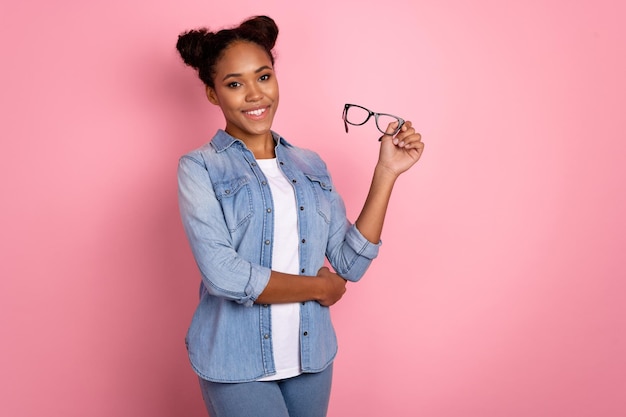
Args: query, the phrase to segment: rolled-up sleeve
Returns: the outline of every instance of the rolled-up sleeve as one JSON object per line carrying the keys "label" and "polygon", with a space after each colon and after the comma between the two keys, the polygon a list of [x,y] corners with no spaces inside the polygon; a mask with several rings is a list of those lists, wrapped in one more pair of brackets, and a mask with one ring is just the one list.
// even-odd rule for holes
{"label": "rolled-up sleeve", "polygon": [[348,229],[343,244],[339,245],[340,250],[335,252],[340,255],[335,257],[331,263],[338,274],[347,280],[355,282],[361,279],[369,267],[373,259],[377,257],[381,243],[375,244],[367,240],[359,231],[355,225],[351,224]]}
{"label": "rolled-up sleeve", "polygon": [[223,216],[222,209],[213,189],[210,178],[203,161],[187,155],[179,159],[178,172],[178,194],[180,214],[184,228],[205,287],[210,294],[232,300],[246,306],[251,306],[265,288],[270,278],[270,269],[244,260],[234,249],[232,240]]}
{"label": "rolled-up sleeve", "polygon": [[380,241],[376,244],[369,241],[362,235],[355,225],[349,222],[346,216],[346,212],[345,205],[341,197],[336,191],[332,192],[333,197],[331,203],[331,222],[329,230],[329,238],[327,246],[327,258],[337,273],[345,279],[354,282],[360,280],[367,270],[373,259],[377,257],[382,242]]}

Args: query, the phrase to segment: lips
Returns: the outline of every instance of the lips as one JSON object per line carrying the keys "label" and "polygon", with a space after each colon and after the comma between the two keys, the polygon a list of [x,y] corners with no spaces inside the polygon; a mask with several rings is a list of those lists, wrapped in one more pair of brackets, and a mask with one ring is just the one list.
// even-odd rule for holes
{"label": "lips", "polygon": [[261,108],[245,111],[243,113],[249,116],[255,117],[259,117],[263,115],[268,109],[268,107],[265,107]]}

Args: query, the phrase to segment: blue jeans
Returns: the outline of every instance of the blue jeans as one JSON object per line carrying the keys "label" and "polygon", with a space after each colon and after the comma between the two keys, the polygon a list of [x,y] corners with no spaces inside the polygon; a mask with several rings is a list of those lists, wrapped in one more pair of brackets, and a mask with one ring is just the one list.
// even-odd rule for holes
{"label": "blue jeans", "polygon": [[205,404],[210,417],[326,417],[331,389],[332,373],[332,364],[323,371],[318,373],[304,373],[296,377],[274,381],[238,383],[215,383],[200,378],[200,384]]}

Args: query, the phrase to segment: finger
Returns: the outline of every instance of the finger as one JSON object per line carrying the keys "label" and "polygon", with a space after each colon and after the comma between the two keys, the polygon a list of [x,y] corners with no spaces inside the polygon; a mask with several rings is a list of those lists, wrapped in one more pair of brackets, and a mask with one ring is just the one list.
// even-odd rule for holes
{"label": "finger", "polygon": [[399,131],[396,136],[400,139],[412,134],[416,131],[414,129],[411,121],[405,121],[405,123],[404,123]]}
{"label": "finger", "polygon": [[325,266],[324,266],[320,268],[317,273],[317,276],[320,276],[320,274],[328,272],[330,272],[329,268],[328,268]]}
{"label": "finger", "polygon": [[414,132],[414,133],[399,140],[398,141],[397,145],[401,147],[410,148],[414,148],[418,147],[421,142],[421,134],[416,132]]}
{"label": "finger", "polygon": [[419,133],[415,133],[415,134],[409,137],[404,140],[405,146],[405,147],[410,148],[423,148],[424,144],[421,140],[421,136]]}
{"label": "finger", "polygon": [[402,138],[402,140],[406,143],[413,143],[420,142],[422,138],[421,134],[417,132],[414,132]]}
{"label": "finger", "polygon": [[412,150],[417,151],[418,155],[421,155],[424,149],[424,143],[420,142],[416,142],[414,143],[408,144],[404,146],[404,149],[408,150]]}
{"label": "finger", "polygon": [[409,121],[407,127],[403,126],[400,132],[394,137],[394,141],[393,142],[394,144],[404,146],[404,145],[407,141],[407,139],[416,133],[415,130],[410,123]]}
{"label": "finger", "polygon": [[388,136],[392,136],[397,127],[399,122],[395,121],[394,122],[390,122],[387,127],[384,134],[383,133],[383,137]]}

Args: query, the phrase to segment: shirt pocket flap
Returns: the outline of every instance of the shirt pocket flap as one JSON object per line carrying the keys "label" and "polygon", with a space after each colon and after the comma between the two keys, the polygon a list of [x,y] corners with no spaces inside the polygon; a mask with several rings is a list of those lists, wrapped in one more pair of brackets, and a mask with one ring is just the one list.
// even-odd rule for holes
{"label": "shirt pocket flap", "polygon": [[224,181],[219,182],[214,185],[214,189],[217,199],[221,200],[225,198],[229,198],[234,196],[244,187],[248,184],[249,180],[247,177],[239,177]]}
{"label": "shirt pocket flap", "polygon": [[323,189],[327,191],[332,191],[332,184],[330,176],[326,175],[310,174],[305,174],[306,176],[311,182],[316,183]]}

